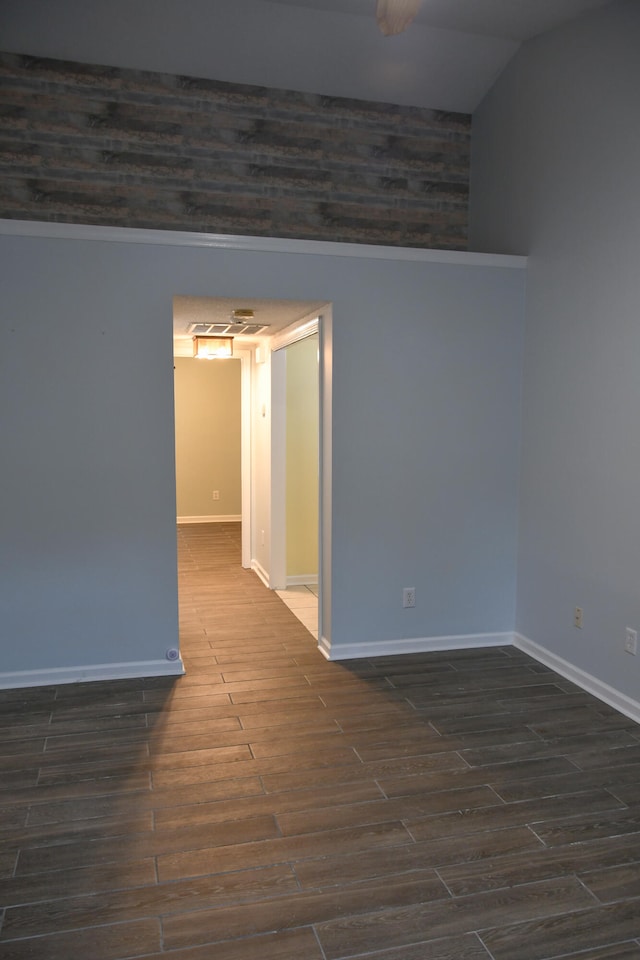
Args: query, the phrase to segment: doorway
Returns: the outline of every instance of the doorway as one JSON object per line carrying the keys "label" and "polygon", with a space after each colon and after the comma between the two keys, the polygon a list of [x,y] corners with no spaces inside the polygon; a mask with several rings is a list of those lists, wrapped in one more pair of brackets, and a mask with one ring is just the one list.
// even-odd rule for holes
{"label": "doorway", "polygon": [[[236,300],[200,297],[174,297],[174,358],[192,357],[192,326],[202,327],[208,315],[220,326],[232,303],[245,303],[265,325],[258,337],[239,336],[234,339],[233,355],[241,359],[242,507],[242,565],[255,571],[271,589],[308,583],[315,607],[316,625],[312,631],[320,643],[318,604],[319,583],[322,579],[322,556],[329,557],[329,523],[322,527],[322,511],[330,507],[330,456],[330,437],[323,439],[322,417],[330,432],[330,390],[323,398],[322,379],[331,368],[330,308],[328,304],[299,301]],[[286,431],[279,449],[280,411],[277,392],[286,388],[286,379],[280,383],[279,368],[283,348],[306,340],[313,336],[315,419],[314,445],[315,449],[313,535],[312,539],[313,564],[300,567],[287,571],[286,529],[292,530],[290,507],[288,525],[286,498]],[[323,325],[317,306],[323,306],[323,316],[328,315],[324,345],[321,332]],[[220,487],[212,481],[206,496],[212,496]],[[227,521],[240,518],[218,509]],[[322,482],[323,444],[327,463]],[[214,365],[228,363],[216,360]]]}
{"label": "doorway", "polygon": [[233,358],[213,362],[197,361],[179,344],[174,342],[174,399],[176,454],[176,500],[178,524],[221,522],[241,522],[241,565],[248,569],[251,565],[250,506],[251,421],[251,351],[236,348]]}
{"label": "doorway", "polygon": [[[278,355],[285,363],[277,365],[284,378],[284,402],[280,407],[285,422],[279,426],[284,432],[284,583],[276,592],[314,637],[318,640],[319,544],[319,340],[317,321],[304,331],[305,335],[281,348]],[[274,457],[282,456],[282,449],[275,448]]]}

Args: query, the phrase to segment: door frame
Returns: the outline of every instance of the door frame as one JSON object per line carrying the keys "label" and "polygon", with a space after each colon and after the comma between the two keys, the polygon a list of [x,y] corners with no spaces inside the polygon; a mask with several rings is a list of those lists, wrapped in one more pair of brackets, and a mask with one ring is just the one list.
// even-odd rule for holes
{"label": "door frame", "polygon": [[252,392],[251,388],[252,372],[252,350],[238,347],[234,353],[234,357],[238,357],[241,362],[241,392],[240,401],[241,423],[241,564],[244,569],[251,569],[252,544],[251,535],[252,526],[251,507],[252,468],[251,449],[251,440]]}
{"label": "door frame", "polygon": [[327,303],[319,314],[315,313],[290,326],[273,337],[269,345],[271,353],[271,528],[270,585],[271,589],[285,589],[287,580],[286,573],[286,359],[285,348],[312,335],[318,334],[319,350],[318,388],[319,394],[318,457],[318,641],[320,650],[324,653],[330,649],[331,579],[331,453],[332,447],[331,430],[332,315],[331,304]]}
{"label": "door frame", "polygon": [[[286,433],[287,429],[286,412],[286,348],[312,336],[319,335],[322,322],[321,316],[314,314],[311,319],[304,319],[275,335],[270,343],[271,357],[271,407],[272,411],[271,434],[271,534],[270,585],[272,589],[287,589],[286,558]],[[318,450],[318,494],[320,491],[320,450]],[[318,556],[318,580],[320,585],[320,564]],[[320,372],[317,385],[320,391]],[[318,432],[320,444],[320,422]],[[317,541],[320,547],[320,535]]]}

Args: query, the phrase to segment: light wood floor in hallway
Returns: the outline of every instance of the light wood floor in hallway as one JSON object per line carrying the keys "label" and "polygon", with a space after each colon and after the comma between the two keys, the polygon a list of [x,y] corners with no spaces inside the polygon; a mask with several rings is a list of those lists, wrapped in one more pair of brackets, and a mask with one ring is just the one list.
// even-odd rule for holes
{"label": "light wood floor in hallway", "polygon": [[187,677],[51,687],[0,692],[1,960],[115,960],[144,957],[168,960],[550,960],[640,960],[640,727],[511,647],[327,663],[300,622],[252,573],[240,567],[239,527],[214,524],[179,528],[181,638]]}

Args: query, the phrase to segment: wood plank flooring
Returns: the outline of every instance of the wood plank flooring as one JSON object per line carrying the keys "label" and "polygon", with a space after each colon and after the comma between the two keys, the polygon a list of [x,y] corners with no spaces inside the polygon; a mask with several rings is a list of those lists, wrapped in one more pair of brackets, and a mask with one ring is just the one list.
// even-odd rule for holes
{"label": "wood plank flooring", "polygon": [[0,692],[0,957],[4,960],[121,960],[140,957],[173,960],[552,960],[640,960],[640,727],[511,647],[327,663],[300,622],[253,574],[240,568],[240,525],[213,524],[179,528],[181,644],[188,672],[186,678],[93,683]]}

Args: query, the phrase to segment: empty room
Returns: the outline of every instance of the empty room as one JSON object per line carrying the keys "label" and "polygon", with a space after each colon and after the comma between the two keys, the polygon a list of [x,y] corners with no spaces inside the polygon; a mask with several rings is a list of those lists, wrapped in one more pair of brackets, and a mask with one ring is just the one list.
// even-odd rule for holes
{"label": "empty room", "polygon": [[[0,429],[2,446],[0,744],[0,956],[8,959],[174,960],[640,960],[640,562],[639,193],[640,6],[636,0],[519,0],[152,0],[4,0],[0,8],[3,128],[0,146]],[[312,419],[305,421],[292,357],[302,344]],[[305,514],[310,550],[294,566],[292,517]],[[196,335],[226,338],[229,354],[200,360]],[[288,416],[316,460],[309,470],[293,458]],[[183,437],[199,454],[195,487],[182,471]],[[226,379],[228,393],[205,393],[213,376]]]}

